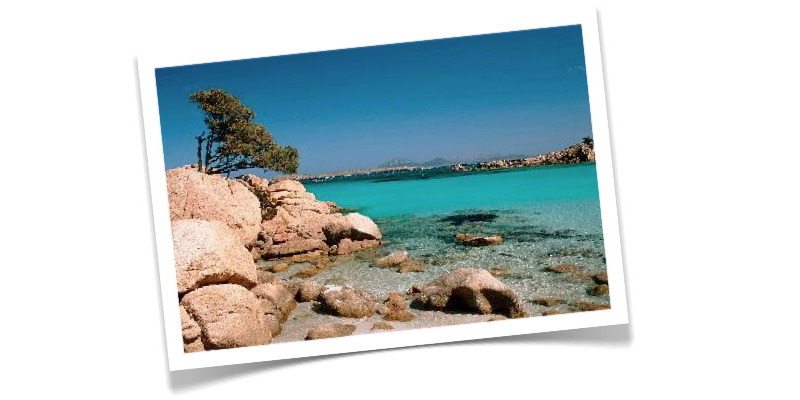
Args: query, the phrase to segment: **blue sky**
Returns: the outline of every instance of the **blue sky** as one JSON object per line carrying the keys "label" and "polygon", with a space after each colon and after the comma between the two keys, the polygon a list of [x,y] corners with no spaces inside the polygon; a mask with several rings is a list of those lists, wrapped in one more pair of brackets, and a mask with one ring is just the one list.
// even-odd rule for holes
{"label": "blue sky", "polygon": [[188,98],[189,94],[201,89],[220,88],[233,94],[256,112],[256,121],[265,125],[280,145],[290,144],[299,150],[300,173],[315,173],[374,167],[392,158],[400,157],[422,162],[438,157],[465,157],[489,154],[535,154],[563,148],[592,133],[580,26],[563,27],[311,53],[156,69],[158,99],[166,167],[172,168],[196,162],[195,135],[204,129],[202,112]]}

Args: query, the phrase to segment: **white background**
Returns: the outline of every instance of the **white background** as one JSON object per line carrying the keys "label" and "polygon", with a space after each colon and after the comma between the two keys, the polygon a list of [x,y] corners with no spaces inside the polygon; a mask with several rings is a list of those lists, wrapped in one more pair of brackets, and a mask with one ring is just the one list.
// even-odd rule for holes
{"label": "white background", "polygon": [[736,396],[796,399],[798,345],[799,227],[797,162],[800,106],[799,13],[785,3],[719,4],[673,1],[644,5],[634,1],[557,2],[598,8],[599,13],[631,325],[180,372],[167,373],[136,69],[136,55],[151,51],[216,51],[235,45],[240,50],[279,40],[291,52],[292,46],[346,42],[392,42],[525,27],[526,16],[547,11],[515,2],[331,2],[253,6],[230,1],[176,3],[139,1],[128,4],[73,2],[4,6],[0,15],[2,54],[0,92],[3,180],[1,216],[3,269],[1,334],[4,396],[105,396],[227,398],[250,396],[294,398],[325,397],[427,398],[437,396],[552,398],[574,397],[609,398]]}

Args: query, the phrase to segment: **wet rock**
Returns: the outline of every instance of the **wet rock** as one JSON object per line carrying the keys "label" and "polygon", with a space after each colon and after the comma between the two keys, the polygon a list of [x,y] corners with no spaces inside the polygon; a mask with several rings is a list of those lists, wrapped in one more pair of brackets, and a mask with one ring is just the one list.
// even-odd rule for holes
{"label": "wet rock", "polygon": [[346,286],[333,286],[325,289],[320,296],[320,301],[324,309],[334,315],[351,318],[359,318],[371,316],[375,313],[376,307],[376,298],[372,295],[363,291],[363,290]]}
{"label": "wet rock", "polygon": [[570,273],[565,275],[564,278],[570,281],[575,282],[583,282],[591,279],[592,278],[592,274],[587,272],[578,272],[576,273]]}
{"label": "wet rock", "polygon": [[547,267],[547,270],[551,272],[560,273],[573,273],[579,270],[580,269],[577,265],[571,264],[558,264],[560,265],[556,265]]}
{"label": "wet rock", "polygon": [[252,193],[241,182],[218,175],[211,175],[200,172],[193,168],[185,167],[166,171],[166,175],[168,196],[171,221],[194,219],[209,221],[220,221],[227,225],[234,233],[241,245],[250,246],[257,240],[262,218],[260,203],[257,197]]}
{"label": "wet rock", "polygon": [[322,284],[316,282],[310,281],[300,282],[296,297],[296,301],[303,302],[316,301],[323,292],[325,288]]}
{"label": "wet rock", "polygon": [[506,275],[510,273],[510,270],[507,268],[490,268],[488,271],[494,276],[502,276]]}
{"label": "wet rock", "polygon": [[323,203],[327,205],[329,208],[331,213],[339,213],[345,210],[334,202],[330,201],[324,201]]}
{"label": "wet rock", "polygon": [[549,307],[551,307],[559,305],[564,303],[564,300],[559,298],[553,297],[541,297],[533,300],[533,303],[544,306]]}
{"label": "wet rock", "polygon": [[222,284],[201,287],[185,295],[181,301],[181,305],[185,308],[187,315],[197,323],[201,330],[201,339],[205,349],[210,350],[268,344],[271,340],[270,328],[265,317],[265,310],[261,301],[252,293],[242,286],[231,284]]}
{"label": "wet rock", "polygon": [[351,324],[331,323],[327,323],[325,324],[318,325],[310,329],[305,340],[313,340],[349,336],[355,331],[356,326]]}
{"label": "wet rock", "polygon": [[607,284],[600,284],[595,286],[588,291],[588,293],[595,296],[599,296],[608,295],[609,291],[609,288]]}
{"label": "wet rock", "polygon": [[425,306],[434,309],[450,309],[475,311],[481,314],[502,314],[513,318],[526,317],[527,314],[518,295],[511,290],[508,286],[494,277],[486,269],[466,268],[458,268],[443,275],[429,283],[412,287],[410,292],[417,294],[417,300]]}
{"label": "wet rock", "polygon": [[544,316],[561,314],[565,314],[566,313],[562,310],[558,309],[550,309],[545,311],[544,311],[542,315]]}
{"label": "wet rock", "polygon": [[254,263],[246,248],[241,244],[240,240],[227,225],[220,221],[188,220],[178,220],[172,222],[173,245],[178,287],[178,293],[182,295],[205,285],[228,283],[236,284],[249,288],[254,286],[257,282],[257,275]]}
{"label": "wet rock", "polygon": [[388,299],[384,302],[382,310],[384,320],[405,322],[413,320],[415,316],[407,310],[406,299],[399,293],[394,292],[389,294]]}
{"label": "wet rock", "polygon": [[417,272],[424,272],[426,269],[424,265],[420,261],[413,259],[409,258],[402,262],[399,266],[398,272],[402,273]]}
{"label": "wet rock", "polygon": [[583,301],[574,303],[570,304],[570,306],[573,310],[578,311],[592,311],[610,309],[610,305],[602,303],[586,301]]}
{"label": "wet rock", "polygon": [[608,283],[608,279],[607,272],[602,272],[595,274],[592,278],[596,284],[600,285],[603,284],[607,285]]}
{"label": "wet rock", "polygon": [[474,234],[459,233],[455,235],[455,240],[460,243],[470,246],[484,246],[497,244],[502,243],[503,239],[500,235],[489,236],[485,236]]}
{"label": "wet rock", "polygon": [[288,258],[287,260],[294,263],[313,262],[319,262],[322,257],[327,257],[327,251],[320,250],[316,250],[310,252],[294,255]]}
{"label": "wet rock", "polygon": [[379,330],[392,330],[395,328],[394,327],[391,323],[383,321],[379,321],[374,323],[371,329],[372,331]]}
{"label": "wet rock", "polygon": [[393,267],[398,266],[402,263],[408,259],[408,252],[404,250],[402,251],[396,251],[387,256],[378,259],[374,262],[376,266],[383,267]]}

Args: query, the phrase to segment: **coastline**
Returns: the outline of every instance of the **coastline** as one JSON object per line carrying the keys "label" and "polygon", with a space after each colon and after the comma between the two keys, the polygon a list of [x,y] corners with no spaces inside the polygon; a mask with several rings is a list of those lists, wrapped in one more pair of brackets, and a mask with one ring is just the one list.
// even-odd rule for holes
{"label": "coastline", "polygon": [[[497,202],[479,203],[488,208],[414,216],[370,217],[341,208],[355,204],[337,204],[308,191],[300,181],[284,179],[266,180],[250,174],[236,179],[204,174],[189,166],[167,172],[185,351],[190,352],[399,330],[606,309],[610,307],[601,233],[565,224],[563,217],[570,215],[582,224],[599,225],[599,207],[593,203],[556,203],[551,207],[514,210],[491,209]],[[477,172],[484,183],[410,179],[388,184],[407,189],[410,182],[430,186],[409,193],[426,193],[425,202],[432,187],[480,188],[488,191],[487,182],[513,189],[506,182],[521,179],[522,174],[505,174],[503,179],[479,173],[492,169],[509,170],[530,165],[496,164],[467,171],[447,171],[451,176]],[[569,168],[557,172],[535,169],[523,176],[540,176],[560,183],[565,175],[594,176],[594,170]],[[553,156],[554,164],[575,164],[574,158]],[[368,182],[356,196],[376,190]],[[593,177],[582,186],[596,186]],[[538,190],[541,184],[527,185]],[[515,193],[518,199],[526,193]]]}

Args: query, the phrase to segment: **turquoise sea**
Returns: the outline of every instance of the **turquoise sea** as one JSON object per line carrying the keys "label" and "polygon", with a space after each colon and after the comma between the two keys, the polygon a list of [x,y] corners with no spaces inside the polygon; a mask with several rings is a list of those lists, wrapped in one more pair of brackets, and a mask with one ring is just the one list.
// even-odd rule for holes
{"label": "turquoise sea", "polygon": [[[529,302],[538,297],[554,296],[570,301],[607,301],[608,297],[600,298],[587,293],[590,282],[565,279],[565,275],[544,271],[548,266],[566,263],[578,265],[583,273],[605,271],[605,263],[596,169],[594,164],[580,164],[472,173],[440,173],[427,176],[400,173],[389,178],[361,179],[306,184],[306,188],[320,200],[331,201],[373,218],[383,232],[386,244],[378,251],[384,253],[404,249],[427,266],[426,272],[401,274],[390,270],[370,266],[369,262],[358,258],[320,273],[315,279],[323,283],[349,282],[385,296],[391,291],[404,291],[414,284],[426,282],[456,267],[504,268],[509,272],[499,278],[514,288]],[[454,242],[454,234],[461,233],[502,234],[505,240],[502,244],[484,247],[467,247]]]}

